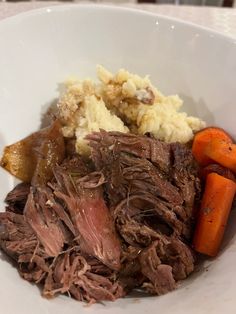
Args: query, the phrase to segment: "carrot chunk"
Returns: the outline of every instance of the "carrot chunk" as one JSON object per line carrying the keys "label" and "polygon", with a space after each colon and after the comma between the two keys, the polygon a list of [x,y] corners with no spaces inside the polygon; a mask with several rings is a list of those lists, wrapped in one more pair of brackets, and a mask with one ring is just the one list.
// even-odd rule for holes
{"label": "carrot chunk", "polygon": [[195,158],[199,163],[200,164],[204,166],[209,164],[212,163],[212,159],[205,155],[205,150],[207,146],[213,139],[218,138],[216,139],[221,139],[229,143],[233,143],[232,139],[223,129],[215,127],[209,127],[200,131],[195,134],[192,147],[192,151],[193,155]]}
{"label": "carrot chunk", "polygon": [[233,181],[226,178],[215,173],[212,173],[207,176],[205,189],[202,201],[194,236],[193,242],[193,246],[196,251],[210,256],[216,256],[219,250],[220,245],[222,240],[225,228],[231,208],[236,189],[236,185]]}
{"label": "carrot chunk", "polygon": [[215,138],[210,142],[208,144],[205,150],[205,155],[221,165],[229,169],[235,173],[236,173],[236,144],[234,144],[227,142],[227,141]]}

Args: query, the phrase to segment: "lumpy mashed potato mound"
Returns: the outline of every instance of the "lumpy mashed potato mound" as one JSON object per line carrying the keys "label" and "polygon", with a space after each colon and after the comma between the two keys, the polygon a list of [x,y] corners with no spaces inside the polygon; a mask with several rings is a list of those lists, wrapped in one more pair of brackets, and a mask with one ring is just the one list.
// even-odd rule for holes
{"label": "lumpy mashed potato mound", "polygon": [[140,134],[151,133],[154,137],[167,142],[177,142],[185,143],[192,139],[193,133],[205,127],[205,123],[198,118],[189,116],[184,112],[179,111],[183,103],[179,96],[165,96],[158,91],[151,83],[147,76],[142,78],[123,69],[120,70],[114,75],[99,65],[97,68],[98,83],[91,80],[71,80],[66,83],[66,89],[60,98],[58,105],[60,117],[64,126],[62,130],[65,137],[76,137],[76,150],[82,154],[88,154],[89,150],[87,142],[84,138],[89,133],[103,129],[107,131],[133,132]]}
{"label": "lumpy mashed potato mound", "polygon": [[59,112],[61,118],[64,125],[62,129],[63,135],[66,137],[71,137],[76,136],[76,150],[82,154],[89,154],[89,149],[87,142],[84,138],[87,135],[102,128],[107,131],[112,131],[129,132],[129,130],[120,118],[108,110],[103,100],[96,91],[97,87],[93,82],[89,80],[83,81],[69,81],[66,85],[66,92],[61,97],[58,104]]}

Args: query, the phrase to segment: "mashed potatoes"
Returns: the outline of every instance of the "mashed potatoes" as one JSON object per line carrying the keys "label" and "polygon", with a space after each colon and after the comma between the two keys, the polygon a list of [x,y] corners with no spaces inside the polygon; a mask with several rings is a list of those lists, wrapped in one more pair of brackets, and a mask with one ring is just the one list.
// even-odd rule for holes
{"label": "mashed potatoes", "polygon": [[76,147],[77,151],[83,154],[87,154],[89,150],[85,136],[94,131],[99,131],[101,128],[107,131],[134,132],[140,134],[150,133],[157,138],[167,142],[177,142],[185,143],[192,139],[193,133],[205,127],[205,123],[198,118],[189,116],[184,112],[179,111],[182,105],[182,101],[177,95],[171,96],[164,96],[152,85],[148,77],[142,78],[122,69],[114,75],[101,66],[97,66],[98,83],[88,80],[79,81],[77,80],[70,80],[66,85],[66,90],[59,100],[58,105],[60,117],[64,126],[62,130],[65,137],[72,137],[76,136]]}
{"label": "mashed potatoes", "polygon": [[87,135],[102,128],[107,131],[112,131],[129,132],[129,129],[124,124],[122,120],[107,109],[103,100],[96,91],[97,87],[91,80],[86,80],[81,82],[77,81],[71,81],[67,83],[66,91],[59,100],[58,107],[60,116],[64,125],[62,129],[63,135],[66,137],[71,137],[76,136],[76,150],[82,154],[88,154],[89,150],[87,142],[84,138]]}

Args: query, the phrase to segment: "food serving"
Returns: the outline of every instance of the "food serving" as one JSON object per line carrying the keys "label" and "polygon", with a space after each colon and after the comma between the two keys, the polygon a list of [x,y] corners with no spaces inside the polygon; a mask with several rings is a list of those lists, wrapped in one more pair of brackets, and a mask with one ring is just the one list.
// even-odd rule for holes
{"label": "food serving", "polygon": [[217,127],[206,127],[205,122],[180,111],[182,100],[177,96],[165,96],[153,86],[148,77],[142,78],[122,69],[114,75],[101,66],[97,66],[98,81],[70,79],[66,83],[50,125],[9,146],[5,147],[0,165],[21,181],[6,197],[6,211],[0,214],[0,246],[14,261],[22,278],[42,285],[44,296],[51,297],[61,293],[91,303],[106,300],[114,301],[136,289],[155,295],[161,295],[176,288],[178,283],[189,276],[194,270],[200,254],[213,257],[218,254],[236,190],[235,180],[236,164],[236,146],[228,133]]}

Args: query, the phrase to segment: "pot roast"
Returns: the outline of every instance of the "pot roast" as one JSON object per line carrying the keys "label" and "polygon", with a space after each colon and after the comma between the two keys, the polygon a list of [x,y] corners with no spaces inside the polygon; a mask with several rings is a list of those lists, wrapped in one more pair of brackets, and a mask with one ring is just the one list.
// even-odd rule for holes
{"label": "pot roast", "polygon": [[52,177],[47,183],[19,183],[6,197],[6,211],[0,213],[0,246],[14,261],[22,278],[32,282],[39,283],[42,287],[44,296],[51,297],[59,293],[71,295],[76,299],[91,303],[106,300],[112,301],[126,295],[134,289],[140,289],[155,295],[161,295],[176,288],[176,283],[190,275],[194,269],[195,258],[190,245],[195,219],[195,208],[200,196],[200,183],[197,166],[189,148],[179,143],[168,144],[147,136],[140,136],[115,132],[100,131],[86,136],[91,148],[91,159],[85,162],[78,154],[66,154],[62,163],[52,166]]}

